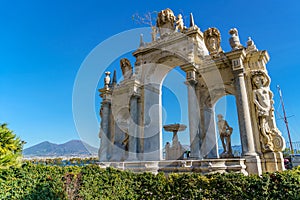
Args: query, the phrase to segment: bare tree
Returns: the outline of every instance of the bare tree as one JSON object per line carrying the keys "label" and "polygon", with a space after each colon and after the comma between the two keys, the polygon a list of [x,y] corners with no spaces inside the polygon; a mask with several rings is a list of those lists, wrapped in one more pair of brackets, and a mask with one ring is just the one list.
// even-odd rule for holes
{"label": "bare tree", "polygon": [[137,13],[133,15],[132,14],[132,19],[135,23],[139,24],[143,24],[148,25],[151,27],[155,26],[157,13],[159,12],[155,11],[151,11],[153,12],[148,12],[142,15],[142,16]]}

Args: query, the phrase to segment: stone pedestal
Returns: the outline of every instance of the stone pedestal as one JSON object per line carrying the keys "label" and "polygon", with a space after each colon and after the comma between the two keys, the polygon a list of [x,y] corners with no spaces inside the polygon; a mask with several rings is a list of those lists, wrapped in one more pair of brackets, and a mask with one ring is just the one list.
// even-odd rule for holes
{"label": "stone pedestal", "polygon": [[262,174],[262,170],[261,161],[259,157],[260,156],[244,156],[244,157],[246,161],[245,163],[247,167],[246,169],[249,174],[255,174],[260,175]]}
{"label": "stone pedestal", "polygon": [[166,149],[166,155],[165,160],[180,160],[184,159],[184,149],[180,143],[181,142],[176,142],[178,143],[173,143],[171,147],[167,142],[165,149]]}
{"label": "stone pedestal", "polygon": [[263,154],[264,159],[262,160],[266,171],[270,172],[281,171],[285,170],[284,163],[282,162],[283,158],[283,156],[282,152],[268,152]]}
{"label": "stone pedestal", "polygon": [[274,152],[267,152],[269,153],[264,153],[264,156],[263,154],[265,165],[266,171],[271,172],[279,171],[278,170],[277,161],[276,157],[276,153]]}
{"label": "stone pedestal", "polygon": [[231,172],[238,173],[242,173],[248,175],[246,170],[245,159],[240,159],[235,158],[231,159],[215,159],[193,160],[180,160],[152,161],[130,162],[112,162],[100,163],[100,167],[103,168],[112,167],[116,168],[120,170],[128,170],[139,173],[142,172],[150,172],[156,174],[159,172],[163,172],[167,174],[176,172],[179,173],[190,173],[194,172],[203,174],[222,173]]}
{"label": "stone pedestal", "polygon": [[184,150],[178,139],[178,131],[184,131],[186,128],[186,126],[181,124],[173,124],[169,125],[165,125],[164,127],[165,131],[172,132],[173,132],[172,145],[171,147],[168,142],[166,145],[166,160],[178,160],[183,159],[184,151]]}
{"label": "stone pedestal", "polygon": [[284,171],[285,169],[284,163],[283,160],[284,162],[283,153],[281,152],[275,152],[276,156],[277,163],[278,171]]}

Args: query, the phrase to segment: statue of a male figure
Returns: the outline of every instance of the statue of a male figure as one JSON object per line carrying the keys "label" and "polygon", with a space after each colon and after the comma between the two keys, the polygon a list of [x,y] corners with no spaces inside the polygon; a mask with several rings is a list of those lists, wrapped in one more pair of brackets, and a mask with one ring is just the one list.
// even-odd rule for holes
{"label": "statue of a male figure", "polygon": [[222,115],[220,113],[218,116],[217,114],[218,120],[217,124],[222,144],[224,150],[220,156],[222,158],[229,158],[233,157],[231,143],[231,137],[230,139],[233,129],[233,128],[229,126],[226,120],[224,120]]}
{"label": "statue of a male figure", "polygon": [[257,74],[252,77],[252,81],[255,87],[256,87],[253,91],[253,100],[256,107],[258,118],[259,125],[261,134],[262,134],[262,147],[264,151],[271,151],[273,150],[272,137],[272,131],[270,126],[269,125],[270,113],[272,106],[272,102],[271,100],[273,95],[272,93],[267,86],[269,82],[266,75],[263,73],[259,73],[261,74]]}

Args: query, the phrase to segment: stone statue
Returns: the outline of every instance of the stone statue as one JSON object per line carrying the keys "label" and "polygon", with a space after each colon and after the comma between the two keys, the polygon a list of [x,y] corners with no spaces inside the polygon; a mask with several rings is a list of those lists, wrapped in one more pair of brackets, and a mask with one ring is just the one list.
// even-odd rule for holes
{"label": "stone statue", "polygon": [[182,17],[182,16],[183,15],[179,14],[176,21],[176,27],[175,31],[176,31],[180,30],[178,31],[183,32],[186,28],[185,26],[184,28],[184,23]]}
{"label": "stone statue", "polygon": [[170,152],[171,146],[169,142],[166,142],[165,149],[165,160],[170,160]]}
{"label": "stone statue", "polygon": [[259,130],[260,134],[261,147],[263,152],[281,152],[285,147],[285,142],[280,132],[276,126],[274,114],[273,101],[273,94],[269,88],[270,83],[270,79],[268,75],[264,71],[260,70],[251,71],[252,75],[253,95],[253,103],[255,104]]}
{"label": "stone statue", "polygon": [[158,13],[157,24],[158,28],[159,27],[167,23],[169,23],[174,24],[175,20],[175,17],[173,11],[171,9],[167,8],[168,9],[162,10],[162,11]]}
{"label": "stone statue", "polygon": [[145,43],[143,39],[143,34],[140,34],[140,47],[144,47],[145,45]]}
{"label": "stone statue", "polygon": [[128,151],[129,138],[129,134],[127,133],[125,133],[125,137],[123,141],[122,140],[122,145],[124,145],[125,152],[126,151]]}
{"label": "stone statue", "polygon": [[224,120],[222,115],[221,114],[217,115],[218,119],[218,120],[217,124],[223,148],[224,149],[221,155],[219,156],[222,158],[229,158],[233,157],[231,143],[231,138],[230,138],[233,131],[233,128],[229,126],[226,120]]}
{"label": "stone statue", "polygon": [[108,88],[110,83],[110,73],[108,70],[106,73],[105,71],[106,77],[104,79],[105,88]]}
{"label": "stone statue", "polygon": [[159,29],[160,36],[164,36],[166,34],[173,32],[175,29],[174,25],[176,18],[174,15],[173,11],[171,9],[167,8],[168,9],[163,10],[158,13],[156,24]]}
{"label": "stone statue", "polygon": [[155,26],[151,26],[152,32],[151,31],[152,42],[156,41],[157,33],[157,28]]}
{"label": "stone statue", "polygon": [[120,60],[120,65],[122,72],[122,74],[124,78],[125,79],[123,80],[128,79],[132,76],[133,73],[132,68],[130,61],[126,58],[124,58]]}
{"label": "stone statue", "polygon": [[247,52],[254,51],[258,51],[255,44],[254,45],[254,41],[250,38],[252,37],[248,37],[247,46],[246,50]]}
{"label": "stone statue", "polygon": [[272,104],[271,100],[273,95],[271,91],[269,90],[268,86],[270,81],[266,74],[260,71],[256,71],[253,75],[252,77],[252,81],[253,85],[255,88],[253,91],[253,101],[256,107],[256,110],[258,118],[259,126],[262,137],[261,141],[263,145],[262,144],[262,148],[266,151],[273,151],[272,136],[272,131],[268,123],[272,106]]}
{"label": "stone statue", "polygon": [[221,38],[219,30],[216,28],[208,28],[204,33],[204,40],[206,47],[210,53],[210,54],[214,55],[220,53],[222,50],[220,46]]}
{"label": "stone statue", "polygon": [[[128,119],[129,115],[128,108],[124,108],[119,110],[114,111],[115,116],[114,117],[116,118],[115,123],[115,129],[113,134],[114,136],[114,142],[113,153],[111,161],[123,161],[127,159],[128,155],[129,140],[128,127]],[[123,98],[119,96],[115,98],[119,98],[121,99]]]}
{"label": "stone statue", "polygon": [[231,28],[233,29],[230,29],[229,33],[231,36],[229,40],[231,48],[233,49],[231,50],[235,50],[243,48],[243,47],[240,42],[239,35],[238,37],[238,32],[236,28]]}

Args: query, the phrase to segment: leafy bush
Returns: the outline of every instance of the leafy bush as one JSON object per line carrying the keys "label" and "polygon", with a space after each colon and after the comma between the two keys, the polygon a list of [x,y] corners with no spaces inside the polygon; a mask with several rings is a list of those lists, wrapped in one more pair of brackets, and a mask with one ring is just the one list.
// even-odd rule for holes
{"label": "leafy bush", "polygon": [[120,171],[112,168],[102,169],[98,165],[74,166],[65,167],[61,166],[53,166],[38,164],[33,164],[28,162],[23,164],[21,168],[11,167],[8,169],[0,170],[0,199],[37,199],[41,200],[46,199],[144,199],[247,199],[300,199],[300,168],[289,170],[283,172],[267,173],[260,176],[253,175],[249,176],[245,176],[241,174],[230,173],[226,174],[215,174],[204,176],[197,173],[192,173],[172,174],[166,175],[160,172],[156,175],[149,173],[141,173],[137,174],[127,171]]}

